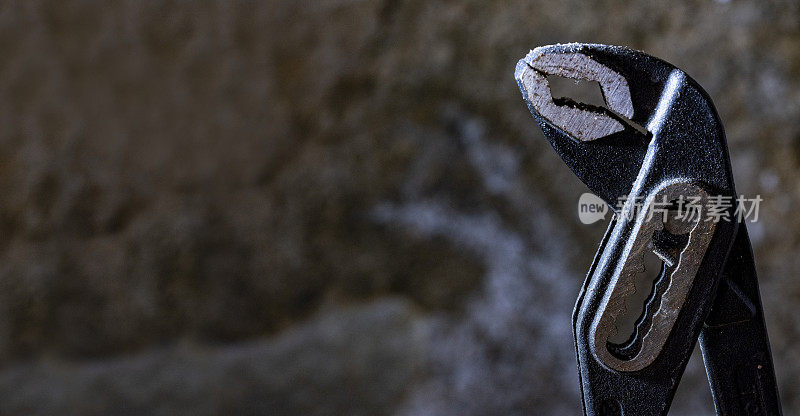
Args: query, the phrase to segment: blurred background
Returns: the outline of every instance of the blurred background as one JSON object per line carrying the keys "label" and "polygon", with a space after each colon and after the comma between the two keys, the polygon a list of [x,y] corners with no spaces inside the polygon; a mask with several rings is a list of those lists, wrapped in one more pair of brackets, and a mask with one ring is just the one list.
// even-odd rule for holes
{"label": "blurred background", "polygon": [[[749,224],[785,413],[800,413],[800,280],[800,217],[795,212],[800,196],[800,4],[790,1],[571,1],[273,0],[265,2],[237,1],[2,2],[0,14],[0,415],[578,415],[581,408],[569,315],[606,223],[583,225],[577,219],[577,199],[586,189],[554,153],[529,114],[512,76],[516,61],[537,45],[574,41],[625,45],[662,58],[684,69],[711,93],[725,126],[739,194],[763,196],[758,222]],[[670,414],[714,414],[701,360],[694,354]]]}

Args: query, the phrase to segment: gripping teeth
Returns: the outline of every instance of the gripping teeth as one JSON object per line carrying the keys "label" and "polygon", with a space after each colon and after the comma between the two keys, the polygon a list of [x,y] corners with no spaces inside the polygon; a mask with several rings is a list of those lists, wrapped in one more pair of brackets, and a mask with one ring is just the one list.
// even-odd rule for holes
{"label": "gripping teeth", "polygon": [[523,59],[530,67],[546,75],[555,75],[567,78],[599,82],[608,108],[615,113],[629,119],[633,117],[634,111],[630,93],[630,89],[627,80],[620,74],[582,53],[547,53],[546,47],[533,50]]}
{"label": "gripping teeth", "polygon": [[[627,123],[634,113],[628,84],[624,77],[607,67],[580,53],[547,53],[546,49],[538,48],[529,53],[524,59],[519,62],[515,76],[532,110],[549,122],[579,141],[592,141],[624,130]],[[600,85],[607,108],[601,108],[580,103],[564,104],[560,105],[554,102],[547,76],[554,75],[578,80],[597,81]]]}

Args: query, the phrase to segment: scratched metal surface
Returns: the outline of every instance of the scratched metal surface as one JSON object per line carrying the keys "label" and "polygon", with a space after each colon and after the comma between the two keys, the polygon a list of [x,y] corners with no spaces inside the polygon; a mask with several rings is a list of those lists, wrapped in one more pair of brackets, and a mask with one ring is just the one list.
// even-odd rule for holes
{"label": "scratched metal surface", "polygon": [[[533,46],[569,41],[590,41],[638,48],[683,68],[712,95],[726,128],[738,192],[763,197],[759,221],[749,225],[786,415],[800,412],[800,319],[794,310],[800,296],[800,220],[794,211],[800,201],[800,115],[800,10],[794,2],[719,1],[667,2],[562,2],[305,1],[275,0],[258,5],[247,2],[125,2],[102,6],[89,2],[7,2],[0,9],[0,414],[141,414],[414,415],[577,414],[579,402],[569,315],[604,225],[581,226],[576,214],[578,196],[586,190],[558,159],[525,108],[513,78],[514,64]],[[710,398],[701,364],[693,358],[675,401],[673,415],[710,414]]]}

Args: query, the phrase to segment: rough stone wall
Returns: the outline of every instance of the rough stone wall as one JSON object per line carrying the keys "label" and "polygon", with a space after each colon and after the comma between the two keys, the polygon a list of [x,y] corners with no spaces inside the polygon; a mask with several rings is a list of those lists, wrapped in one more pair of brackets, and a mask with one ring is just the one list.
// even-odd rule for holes
{"label": "rough stone wall", "polygon": [[[763,196],[759,220],[750,226],[785,412],[800,413],[800,320],[797,316],[800,220],[794,211],[800,201],[800,6],[794,2],[726,1],[645,2],[571,1],[274,0],[266,2],[228,1],[6,2],[0,11],[0,414],[94,414],[456,415],[577,414],[580,409],[569,316],[604,225],[580,226],[574,211],[583,188],[553,152],[526,110],[513,78],[514,63],[534,46],[559,42],[582,41],[625,45],[671,61],[699,81],[714,99],[726,128],[739,193]],[[674,414],[712,414],[702,364],[694,357],[674,404]]]}

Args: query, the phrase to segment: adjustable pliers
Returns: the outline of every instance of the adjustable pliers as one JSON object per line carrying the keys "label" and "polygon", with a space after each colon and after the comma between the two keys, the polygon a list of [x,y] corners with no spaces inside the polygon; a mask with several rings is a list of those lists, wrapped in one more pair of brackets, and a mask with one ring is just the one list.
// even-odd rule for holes
{"label": "adjustable pliers", "polygon": [[[589,271],[575,307],[573,320],[584,412],[588,415],[665,415],[698,337],[718,415],[780,415],[781,411],[750,243],[744,221],[736,215],[737,200],[723,126],[708,94],[682,70],[646,54],[620,47],[591,44],[566,44],[538,47],[518,62],[515,75],[527,105],[550,143],[575,174],[615,212]],[[620,336],[620,320],[629,307],[636,277],[644,268],[644,257],[654,252],[663,264],[631,333]],[[552,96],[547,78],[554,76],[593,81],[600,84],[606,106],[590,105]],[[703,208],[722,198],[732,202],[713,222],[703,215],[687,215],[681,209],[688,200]],[[652,209],[661,202],[662,210]]]}

